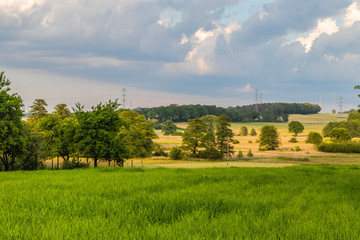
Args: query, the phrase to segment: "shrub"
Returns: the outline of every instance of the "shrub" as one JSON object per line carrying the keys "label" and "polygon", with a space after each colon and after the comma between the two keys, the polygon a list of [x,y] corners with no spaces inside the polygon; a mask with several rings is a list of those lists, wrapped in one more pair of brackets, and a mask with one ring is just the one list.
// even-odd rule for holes
{"label": "shrub", "polygon": [[233,142],[233,144],[239,144],[241,142],[239,140],[235,139]]}
{"label": "shrub", "polygon": [[251,143],[249,144],[253,143],[252,140],[249,140],[248,143]]}
{"label": "shrub", "polygon": [[319,133],[315,132],[310,132],[307,138],[306,143],[311,143],[317,145],[317,146],[321,144],[323,140],[323,138]]}
{"label": "shrub", "polygon": [[298,142],[296,138],[294,137],[290,139],[289,142],[293,143],[297,143]]}
{"label": "shrub", "polygon": [[317,149],[320,151],[324,152],[337,153],[360,153],[360,144],[359,142],[349,141],[343,141],[343,142],[323,143],[320,144]]}
{"label": "shrub", "polygon": [[169,153],[171,159],[176,160],[181,160],[183,157],[183,153],[181,147],[172,147],[170,151],[170,155]]}
{"label": "shrub", "polygon": [[163,147],[159,144],[158,143],[154,143],[154,150],[152,154],[152,156],[161,156],[168,157],[169,154],[165,152]]}
{"label": "shrub", "polygon": [[243,157],[243,153],[240,149],[238,152],[238,156],[236,157],[241,158]]}
{"label": "shrub", "polygon": [[250,148],[247,154],[248,157],[253,157],[254,156]]}
{"label": "shrub", "polygon": [[295,148],[291,148],[292,151],[297,151],[295,152],[301,151],[301,148],[299,146],[295,146]]}
{"label": "shrub", "polygon": [[252,136],[256,136],[257,134],[256,130],[253,128],[252,127],[250,134]]}
{"label": "shrub", "polygon": [[61,166],[63,170],[64,169],[68,169],[83,168],[88,168],[89,166],[89,164],[87,163],[83,163],[74,159],[73,160],[69,161],[71,160],[64,161]]}
{"label": "shrub", "polygon": [[213,159],[213,160],[217,159],[221,159],[223,158],[223,154],[221,154],[221,152],[214,148],[210,148],[205,150],[199,151],[199,152],[197,156],[200,158],[207,159]]}

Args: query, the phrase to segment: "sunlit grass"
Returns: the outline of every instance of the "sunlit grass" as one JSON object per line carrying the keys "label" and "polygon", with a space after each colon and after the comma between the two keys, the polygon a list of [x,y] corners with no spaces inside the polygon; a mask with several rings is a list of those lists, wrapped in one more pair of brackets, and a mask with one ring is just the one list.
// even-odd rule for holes
{"label": "sunlit grass", "polygon": [[360,167],[356,166],[345,167],[331,166],[307,166],[299,167],[265,169],[261,168],[193,169],[176,169],[106,168],[64,171],[48,171],[0,173],[0,239],[7,239],[357,239],[360,233],[360,184]]}

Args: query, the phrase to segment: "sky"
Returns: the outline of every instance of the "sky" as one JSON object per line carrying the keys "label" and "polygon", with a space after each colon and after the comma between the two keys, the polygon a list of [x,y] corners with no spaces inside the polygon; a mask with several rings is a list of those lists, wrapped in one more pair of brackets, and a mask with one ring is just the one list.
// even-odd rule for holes
{"label": "sky", "polygon": [[340,110],[340,101],[343,110],[356,109],[360,101],[358,90],[354,90],[354,86],[360,84],[360,0],[221,0],[9,0],[0,0],[0,68],[11,81],[12,91],[21,95],[27,110],[36,97],[45,99],[50,111],[57,103],[66,103],[71,108],[77,101],[89,107],[100,102],[117,99],[122,103],[125,94],[125,108],[146,107],[174,104],[209,104],[227,107],[231,106],[252,104],[256,102],[256,92],[258,92],[258,102],[305,102],[321,104],[324,113],[333,109]]}

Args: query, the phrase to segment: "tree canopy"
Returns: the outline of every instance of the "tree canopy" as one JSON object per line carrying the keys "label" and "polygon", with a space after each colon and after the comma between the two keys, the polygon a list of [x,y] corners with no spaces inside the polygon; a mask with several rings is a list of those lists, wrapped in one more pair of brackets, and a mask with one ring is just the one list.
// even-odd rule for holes
{"label": "tree canopy", "polygon": [[260,140],[259,148],[260,146],[260,150],[275,150],[279,148],[280,143],[279,139],[279,135],[276,128],[273,126],[264,126],[263,128],[262,126],[259,142]]}
{"label": "tree canopy", "polygon": [[288,129],[289,133],[293,133],[295,137],[300,133],[302,133],[304,129],[303,123],[302,125],[299,121],[291,121],[288,125]]}

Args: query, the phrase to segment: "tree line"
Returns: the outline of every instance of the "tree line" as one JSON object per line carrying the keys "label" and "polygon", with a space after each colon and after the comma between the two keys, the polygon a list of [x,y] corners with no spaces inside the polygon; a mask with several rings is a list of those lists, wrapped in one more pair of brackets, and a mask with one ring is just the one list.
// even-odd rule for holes
{"label": "tree line", "polygon": [[224,108],[213,105],[182,105],[172,104],[168,106],[164,106],[148,108],[137,108],[134,110],[148,118],[160,122],[165,122],[166,120],[170,120],[174,122],[185,122],[191,119],[199,118],[208,115],[214,115],[216,116],[225,115],[229,116],[232,122],[253,122],[257,121],[262,122],[288,122],[288,114],[317,114],[321,109],[318,105],[307,103],[263,103],[261,104],[257,104]]}
{"label": "tree line", "polygon": [[31,107],[27,119],[23,120],[24,114],[22,110],[23,105],[21,97],[17,93],[10,94],[10,82],[1,71],[0,76],[0,158],[3,171],[19,169],[28,170],[34,170],[44,166],[44,161],[57,156],[63,158],[63,165],[72,168],[86,164],[81,162],[80,158],[92,159],[96,168],[99,161],[107,161],[122,165],[126,159],[133,157],[147,157],[152,153],[154,146],[153,139],[158,137],[153,128],[154,122],[148,120],[142,115],[134,111],[122,109],[117,101],[111,101],[93,106],[90,111],[84,110],[84,106],[79,103],[70,111],[64,103],[56,105],[53,112],[48,113],[46,109],[47,103],[42,99],[36,99]]}

